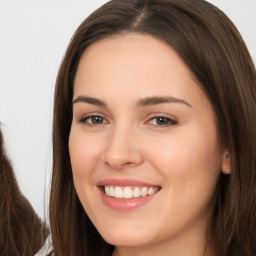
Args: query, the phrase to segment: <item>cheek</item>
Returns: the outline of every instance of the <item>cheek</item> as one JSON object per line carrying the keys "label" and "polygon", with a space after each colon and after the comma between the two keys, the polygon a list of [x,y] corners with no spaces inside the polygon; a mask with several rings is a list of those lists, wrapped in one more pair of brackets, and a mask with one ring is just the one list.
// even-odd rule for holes
{"label": "cheek", "polygon": [[[151,156],[152,161],[151,163],[155,167],[164,179],[165,194],[171,203],[164,210],[167,217],[171,213],[173,218],[181,225],[192,219],[203,218],[202,216],[206,216],[211,210],[210,204],[211,205],[219,174],[220,173],[219,168],[216,139],[214,132],[212,137],[203,133],[199,130],[190,128],[189,131],[179,133],[179,131],[168,138],[162,140],[158,140],[155,147],[152,147]],[[184,216],[181,218],[178,216]]]}
{"label": "cheek", "polygon": [[69,141],[69,151],[73,174],[75,176],[87,176],[99,161],[100,157],[101,157],[100,153],[102,149],[102,147],[101,143],[97,143],[93,137],[94,136],[86,136],[82,134],[84,133],[76,132],[71,130]]}
{"label": "cheek", "polygon": [[186,183],[191,184],[192,182],[200,184],[210,183],[214,186],[220,171],[220,166],[218,158],[218,149],[216,133],[214,129],[201,129],[196,125],[175,131],[171,135],[167,135],[154,143],[154,147],[147,147],[153,149],[149,153],[151,156],[152,163],[170,183],[174,181],[176,185],[180,184],[183,188]]}
{"label": "cheek", "polygon": [[95,189],[93,182],[93,172],[97,167],[98,162],[99,164],[101,145],[97,144],[94,137],[86,135],[82,132],[75,129],[71,130],[69,141],[69,150],[72,169],[74,183],[77,194],[86,212],[89,213],[91,212],[92,206],[94,203],[92,194]]}

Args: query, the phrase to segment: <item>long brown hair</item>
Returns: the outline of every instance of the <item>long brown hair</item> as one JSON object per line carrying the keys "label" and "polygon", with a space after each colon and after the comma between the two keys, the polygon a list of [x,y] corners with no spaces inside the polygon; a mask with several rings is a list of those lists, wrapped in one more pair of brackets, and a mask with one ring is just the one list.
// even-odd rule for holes
{"label": "long brown hair", "polygon": [[2,133],[0,132],[0,252],[1,256],[34,256],[40,249],[43,245],[47,237],[49,232],[46,226],[41,221],[29,202],[22,194],[18,186],[13,169],[5,151]]}
{"label": "long brown hair", "polygon": [[68,142],[72,118],[73,83],[80,57],[89,45],[104,38],[123,33],[135,32],[150,35],[166,42],[177,52],[193,73],[201,87],[209,99],[215,111],[219,138],[222,146],[228,149],[232,159],[232,171],[231,175],[220,174],[215,194],[216,202],[209,229],[209,241],[213,249],[213,255],[224,256],[249,256],[255,254],[256,236],[256,76],[254,64],[242,39],[237,29],[224,13],[204,0],[112,0],[91,14],[79,27],[75,33],[67,50],[60,68],[56,83],[53,132],[53,167],[50,202],[50,217],[53,245],[57,256],[104,255],[110,255],[114,247],[105,242],[92,224],[77,197],[73,182],[68,146]]}

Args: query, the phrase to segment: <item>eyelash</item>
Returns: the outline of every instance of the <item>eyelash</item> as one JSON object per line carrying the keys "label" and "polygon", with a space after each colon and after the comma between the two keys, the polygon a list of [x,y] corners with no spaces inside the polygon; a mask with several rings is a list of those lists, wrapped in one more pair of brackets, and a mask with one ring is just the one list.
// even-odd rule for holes
{"label": "eyelash", "polygon": [[[147,123],[151,121],[155,120],[154,124],[152,124],[152,125],[164,127],[167,127],[176,125],[178,122],[174,120],[167,117],[161,116],[155,116],[157,117],[153,117],[148,120],[150,121],[147,121]],[[159,124],[158,121],[163,122],[162,124]]]}
{"label": "eyelash", "polygon": [[[79,122],[86,125],[91,126],[95,126],[107,123],[109,122],[104,118],[99,115],[89,115],[91,116],[86,116],[80,119]],[[97,118],[103,121],[102,123],[93,123],[93,118]],[[89,123],[88,120],[91,120]]]}
{"label": "eyelash", "polygon": [[[90,126],[96,126],[109,123],[106,119],[99,115],[89,115],[91,116],[86,116],[80,119],[79,122],[85,125]],[[155,120],[153,124],[151,123],[150,125],[162,127],[168,127],[176,125],[178,122],[174,120],[167,117],[161,116],[156,116],[151,118],[145,123],[147,124]],[[99,123],[92,123],[96,120]],[[162,124],[159,124],[159,121],[162,122]]]}

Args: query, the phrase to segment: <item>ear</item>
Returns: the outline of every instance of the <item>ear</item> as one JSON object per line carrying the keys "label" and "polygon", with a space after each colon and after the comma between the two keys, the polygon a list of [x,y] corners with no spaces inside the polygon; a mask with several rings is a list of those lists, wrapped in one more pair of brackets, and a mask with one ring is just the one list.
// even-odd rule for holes
{"label": "ear", "polygon": [[224,151],[222,159],[221,169],[224,174],[231,174],[231,160],[230,153],[228,151]]}

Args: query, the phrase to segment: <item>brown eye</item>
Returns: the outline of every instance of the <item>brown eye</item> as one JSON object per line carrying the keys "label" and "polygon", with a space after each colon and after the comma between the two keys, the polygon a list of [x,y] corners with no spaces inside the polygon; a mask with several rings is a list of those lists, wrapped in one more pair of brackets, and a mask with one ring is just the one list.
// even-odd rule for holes
{"label": "brown eye", "polygon": [[105,121],[104,120],[102,117],[98,116],[92,116],[91,119],[91,123],[94,124],[101,124]]}
{"label": "brown eye", "polygon": [[107,123],[107,122],[103,117],[99,116],[95,116],[97,115],[93,116],[88,116],[81,119],[80,122],[83,123],[91,125],[97,125]]}
{"label": "brown eye", "polygon": [[177,121],[175,121],[169,118],[165,117],[153,117],[155,118],[151,118],[149,122],[153,125],[162,126],[169,126],[177,124]]}

